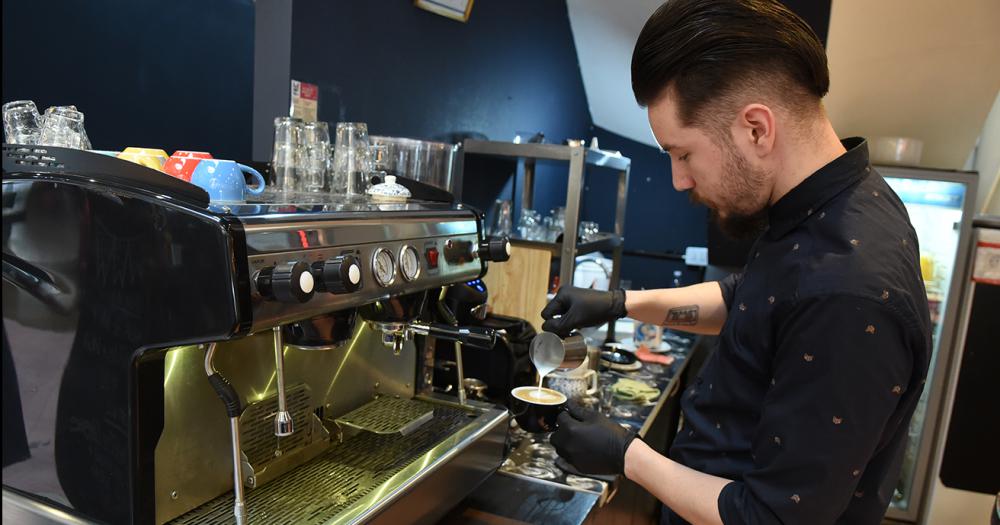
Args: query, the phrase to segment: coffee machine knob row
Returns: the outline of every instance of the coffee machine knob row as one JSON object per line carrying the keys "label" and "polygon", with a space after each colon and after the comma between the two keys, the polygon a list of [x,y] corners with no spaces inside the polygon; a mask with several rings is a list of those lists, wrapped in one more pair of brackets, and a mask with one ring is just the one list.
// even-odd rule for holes
{"label": "coffee machine knob row", "polygon": [[351,293],[360,290],[362,274],[360,263],[354,255],[344,255],[313,263],[313,272],[317,277],[317,291],[338,294]]}
{"label": "coffee machine knob row", "polygon": [[478,254],[481,259],[487,261],[502,262],[509,261],[511,254],[511,244],[508,237],[500,237],[498,238],[491,238],[485,239],[479,243],[478,250]]}
{"label": "coffee machine knob row", "polygon": [[282,302],[295,303],[303,303],[307,301],[313,296],[315,289],[315,281],[308,262],[303,261],[293,261],[279,264],[273,267],[261,269],[256,278],[257,290],[266,298]]}

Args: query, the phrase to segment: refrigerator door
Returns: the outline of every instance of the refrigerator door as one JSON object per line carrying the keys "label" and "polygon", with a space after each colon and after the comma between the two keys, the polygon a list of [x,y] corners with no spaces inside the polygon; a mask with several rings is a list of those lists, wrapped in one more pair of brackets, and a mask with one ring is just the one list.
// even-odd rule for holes
{"label": "refrigerator door", "polygon": [[959,298],[968,255],[977,177],[975,173],[895,167],[877,167],[880,173],[904,203],[919,240],[921,271],[928,297],[932,326],[932,353],[925,388],[910,424],[909,439],[903,458],[899,481],[886,517],[913,522],[917,522],[927,499],[940,453],[940,422],[945,395],[949,388],[957,352],[952,351],[957,325]]}

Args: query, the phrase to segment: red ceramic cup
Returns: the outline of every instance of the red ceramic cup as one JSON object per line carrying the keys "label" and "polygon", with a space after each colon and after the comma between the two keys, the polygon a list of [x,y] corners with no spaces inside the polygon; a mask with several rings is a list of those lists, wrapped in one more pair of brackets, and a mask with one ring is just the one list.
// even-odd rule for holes
{"label": "red ceramic cup", "polygon": [[163,166],[163,171],[173,176],[189,182],[195,169],[202,159],[213,159],[211,154],[206,152],[184,151],[178,150],[172,155]]}

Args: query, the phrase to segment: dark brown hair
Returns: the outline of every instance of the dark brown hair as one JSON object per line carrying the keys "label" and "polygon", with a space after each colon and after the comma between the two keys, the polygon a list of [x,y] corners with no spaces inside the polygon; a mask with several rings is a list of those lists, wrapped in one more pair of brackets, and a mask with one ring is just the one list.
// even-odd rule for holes
{"label": "dark brown hair", "polygon": [[680,118],[685,125],[699,125],[716,119],[719,107],[747,90],[771,92],[787,107],[802,111],[819,107],[819,101],[829,90],[829,73],[824,48],[808,24],[776,0],[668,0],[650,17],[640,33],[633,52],[631,66],[633,91],[638,103],[645,107],[658,99],[668,87],[677,98]]}

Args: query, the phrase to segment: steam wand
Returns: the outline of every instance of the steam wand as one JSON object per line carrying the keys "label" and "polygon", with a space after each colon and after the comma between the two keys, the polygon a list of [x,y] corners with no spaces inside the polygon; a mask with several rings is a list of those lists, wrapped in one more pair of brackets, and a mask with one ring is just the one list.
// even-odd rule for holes
{"label": "steam wand", "polygon": [[284,355],[283,357],[284,346],[282,336],[281,327],[277,326],[273,328],[273,335],[278,401],[278,408],[274,422],[274,435],[278,437],[284,437],[292,435],[294,431],[294,426],[293,419],[287,408],[285,391],[284,372]]}
{"label": "steam wand", "polygon": [[231,443],[233,467],[234,489],[234,514],[237,525],[246,525],[247,519],[244,490],[242,478],[242,455],[240,439],[239,417],[242,411],[239,395],[228,381],[214,369],[214,355],[218,344],[214,342],[208,345],[204,364],[209,383],[223,402],[230,421]]}

